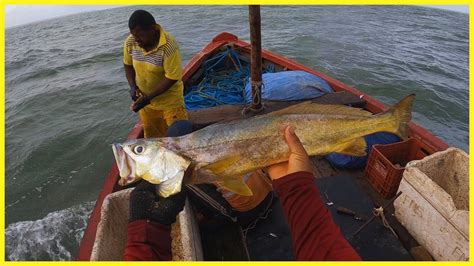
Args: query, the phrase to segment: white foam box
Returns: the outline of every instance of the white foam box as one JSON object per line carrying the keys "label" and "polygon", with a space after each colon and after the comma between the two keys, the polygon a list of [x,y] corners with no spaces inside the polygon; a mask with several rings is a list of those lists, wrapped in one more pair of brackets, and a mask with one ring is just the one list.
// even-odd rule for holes
{"label": "white foam box", "polygon": [[[130,188],[110,194],[105,198],[101,208],[101,219],[97,228],[97,232],[90,259],[92,261],[119,261],[123,260],[123,254],[127,238],[127,230],[129,218],[129,209],[130,195],[134,188]],[[178,214],[176,222],[171,226],[172,248],[172,261],[196,261],[203,260],[203,256],[198,225],[193,211],[187,199],[183,210]]]}
{"label": "white foam box", "polygon": [[462,261],[469,260],[469,163],[468,154],[458,148],[448,148],[447,150],[435,153],[420,160],[412,161],[407,164],[398,191],[402,191],[401,195],[394,203],[396,217],[414,238],[429,251],[435,260],[448,261]]}

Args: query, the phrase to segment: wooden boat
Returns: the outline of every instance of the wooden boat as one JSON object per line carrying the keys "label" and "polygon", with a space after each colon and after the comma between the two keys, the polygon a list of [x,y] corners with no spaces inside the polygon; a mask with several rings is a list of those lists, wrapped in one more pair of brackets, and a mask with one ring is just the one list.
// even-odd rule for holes
{"label": "wooden boat", "polygon": [[[290,59],[266,50],[262,50],[262,65],[273,64],[276,71],[295,70],[302,70],[313,74],[325,80],[336,92],[314,100],[318,102],[333,104],[348,104],[361,107],[375,114],[384,111],[387,107],[377,100],[362,92],[322,73],[316,71]],[[185,85],[185,89],[202,79],[203,72],[201,68],[204,61],[219,52],[224,50],[230,44],[243,60],[250,60],[250,44],[239,39],[233,34],[223,32],[215,37],[212,41],[191,59],[184,70],[183,81]],[[105,198],[110,194],[124,189],[118,185],[119,173],[115,162],[106,178],[91,215],[78,252],[77,260],[90,260],[101,215],[101,208]],[[198,124],[210,124],[228,119],[241,118],[243,105],[226,105],[201,110],[189,111],[190,120]],[[447,144],[416,123],[410,122],[410,137],[417,139],[423,143],[427,149],[433,152],[444,150],[448,148]],[[318,167],[319,174],[328,176],[337,175],[338,170],[333,168],[323,160],[319,160]],[[298,101],[290,102],[267,102],[265,112],[276,110],[292,104]],[[143,130],[142,125],[139,121],[130,132],[127,139],[143,138]],[[363,170],[344,171],[345,174],[355,176],[363,176]],[[384,201],[379,195],[373,195],[380,202]]]}

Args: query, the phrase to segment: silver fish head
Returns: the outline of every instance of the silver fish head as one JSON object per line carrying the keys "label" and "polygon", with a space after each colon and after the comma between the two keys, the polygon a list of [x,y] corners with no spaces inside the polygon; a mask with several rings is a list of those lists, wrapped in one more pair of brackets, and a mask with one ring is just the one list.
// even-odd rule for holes
{"label": "silver fish head", "polygon": [[159,194],[164,197],[170,196],[180,191],[185,172],[192,161],[167,148],[162,139],[138,139],[128,141],[122,144],[112,144],[113,151],[119,171],[120,176],[119,185],[123,186],[137,181],[143,178],[153,184],[161,184],[159,187]]}

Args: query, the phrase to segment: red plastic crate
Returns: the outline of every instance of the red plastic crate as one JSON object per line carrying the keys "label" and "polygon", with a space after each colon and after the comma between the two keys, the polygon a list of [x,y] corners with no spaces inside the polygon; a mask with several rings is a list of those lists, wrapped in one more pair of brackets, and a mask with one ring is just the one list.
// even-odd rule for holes
{"label": "red plastic crate", "polygon": [[421,159],[435,152],[432,148],[428,146],[420,140],[413,138],[406,139],[407,140],[391,144],[383,145],[379,144],[373,145],[365,170],[365,174],[369,182],[374,188],[378,192],[385,198],[392,198],[396,193],[400,184],[406,164],[411,161]]}

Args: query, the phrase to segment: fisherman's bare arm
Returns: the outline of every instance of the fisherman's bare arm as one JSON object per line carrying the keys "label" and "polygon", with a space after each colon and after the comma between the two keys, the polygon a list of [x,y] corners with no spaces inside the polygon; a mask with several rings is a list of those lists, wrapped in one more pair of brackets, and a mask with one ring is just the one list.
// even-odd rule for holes
{"label": "fisherman's bare arm", "polygon": [[135,111],[137,111],[145,106],[150,103],[152,99],[163,93],[172,87],[177,81],[178,80],[172,80],[165,77],[164,77],[155,89],[148,95],[143,94],[132,104],[131,109]]}
{"label": "fisherman's bare arm", "polygon": [[273,185],[274,189],[279,196],[290,227],[296,259],[308,261],[313,260],[360,260],[359,256],[343,236],[339,228],[334,222],[329,211],[326,208],[319,195],[318,190],[314,182],[313,166],[307,154],[298,138],[291,127],[285,128],[285,139],[289,147],[290,151],[289,161],[281,163],[268,167],[268,172],[273,181]]}
{"label": "fisherman's bare arm", "polygon": [[128,65],[124,64],[124,68],[126,77],[128,82],[130,86],[131,87],[135,87],[137,86],[135,80],[135,75],[136,77],[135,71],[133,65]]}
{"label": "fisherman's bare arm", "polygon": [[135,79],[136,75],[133,65],[130,65],[124,64],[125,75],[130,87],[130,94],[133,101],[136,101],[142,93],[141,92],[136,83]]}
{"label": "fisherman's bare arm", "polygon": [[172,87],[177,81],[178,80],[172,80],[165,77],[164,77],[158,85],[147,97],[150,101],[157,96],[163,93]]}

